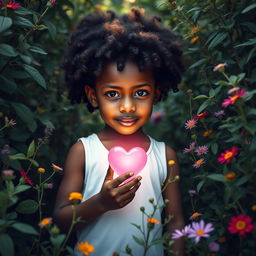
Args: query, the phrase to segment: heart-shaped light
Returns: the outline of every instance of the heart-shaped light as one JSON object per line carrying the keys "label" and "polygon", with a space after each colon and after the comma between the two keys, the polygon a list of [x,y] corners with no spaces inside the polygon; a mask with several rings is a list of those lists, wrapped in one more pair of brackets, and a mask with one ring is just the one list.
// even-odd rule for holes
{"label": "heart-shaped light", "polygon": [[133,172],[135,176],[136,175],[143,169],[146,164],[147,160],[147,155],[145,151],[140,147],[135,147],[133,148],[129,151],[128,152],[123,148],[119,146],[114,146],[116,147],[111,148],[108,155],[108,160],[110,165],[115,172],[119,175],[121,175],[127,172]]}

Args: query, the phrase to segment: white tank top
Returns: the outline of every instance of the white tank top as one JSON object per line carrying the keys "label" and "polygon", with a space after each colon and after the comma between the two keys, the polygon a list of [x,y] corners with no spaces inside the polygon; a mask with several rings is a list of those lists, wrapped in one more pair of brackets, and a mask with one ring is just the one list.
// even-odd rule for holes
{"label": "white tank top", "polygon": [[[120,209],[109,211],[102,215],[78,232],[78,242],[88,242],[94,246],[95,250],[92,256],[112,256],[113,252],[117,252],[121,255],[128,255],[124,253],[127,244],[131,248],[133,256],[139,256],[143,255],[143,247],[134,241],[133,236],[143,238],[141,233],[132,223],[139,225],[145,230],[147,227],[147,218],[140,210],[141,205],[145,207],[145,212],[149,214],[153,213],[153,208],[148,199],[153,198],[156,203],[158,200],[158,206],[163,206],[163,200],[161,190],[161,186],[165,181],[167,174],[166,156],[165,143],[156,141],[150,137],[150,146],[147,152],[147,162],[145,166],[138,175],[142,176],[141,184],[132,202]],[[83,201],[87,200],[100,191],[109,166],[108,159],[108,151],[95,133],[89,136],[78,139],[83,143],[86,157],[85,174],[83,192]],[[163,248],[162,244],[158,244],[151,247],[147,252],[147,256],[163,256]],[[150,233],[150,237],[149,241],[159,239],[162,235],[162,226],[159,224],[155,224],[153,229]],[[153,217],[161,222],[161,216],[162,208],[158,208]],[[76,255],[82,255],[80,252],[76,251]],[[118,175],[114,174],[114,178]]]}

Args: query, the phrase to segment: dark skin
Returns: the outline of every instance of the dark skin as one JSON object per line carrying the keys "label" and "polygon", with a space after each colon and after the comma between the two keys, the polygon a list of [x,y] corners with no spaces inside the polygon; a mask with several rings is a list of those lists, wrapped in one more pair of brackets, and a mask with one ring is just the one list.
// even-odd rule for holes
{"label": "dark skin", "polygon": [[[105,123],[104,129],[99,132],[98,136],[102,143],[108,150],[115,146],[120,146],[127,150],[137,146],[142,147],[146,152],[150,145],[150,141],[147,135],[145,135],[142,129],[143,125],[147,122],[151,114],[153,105],[157,103],[159,97],[160,91],[156,85],[151,70],[139,72],[136,64],[129,61],[122,72],[117,71],[114,61],[107,64],[102,73],[96,80],[96,84],[95,89],[85,85],[85,92],[93,107],[99,108],[101,116]],[[83,226],[110,210],[120,209],[131,202],[135,196],[138,189],[143,181],[141,176],[134,177],[128,183],[122,183],[127,179],[134,175],[128,172],[113,179],[113,170],[109,167],[100,192],[96,194],[92,197],[76,206],[76,214],[82,218],[83,222],[78,224],[76,228]],[[85,156],[84,152],[84,148],[81,142],[77,142],[71,147],[66,160],[64,176],[61,183],[57,196],[54,215],[56,221],[62,230],[68,230],[72,219],[72,212],[71,203],[68,199],[70,192],[82,192],[84,177]],[[166,227],[168,231],[173,232],[174,230],[183,228],[184,223],[181,206],[181,199],[178,181],[173,183],[168,184],[163,194],[164,199],[168,199],[170,202],[165,209],[165,214],[175,216]],[[168,175],[174,176],[179,175],[179,168],[176,153],[170,148],[166,146],[166,160],[173,160],[177,163],[172,168],[168,165]],[[178,252],[180,256],[184,256],[184,242],[180,239],[175,242],[173,249]]]}

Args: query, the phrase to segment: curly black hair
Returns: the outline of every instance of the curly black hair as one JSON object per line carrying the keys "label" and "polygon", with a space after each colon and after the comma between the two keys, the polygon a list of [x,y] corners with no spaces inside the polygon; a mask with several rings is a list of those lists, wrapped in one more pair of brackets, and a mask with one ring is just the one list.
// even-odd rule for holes
{"label": "curly black hair", "polygon": [[161,26],[161,18],[155,16],[150,19],[144,18],[144,10],[133,6],[129,14],[118,16],[112,11],[102,12],[87,15],[79,24],[69,40],[67,52],[62,63],[62,67],[65,71],[65,76],[66,82],[69,88],[69,97],[72,103],[79,103],[83,100],[87,105],[88,110],[92,113],[94,109],[88,100],[84,91],[84,86],[87,85],[94,87],[95,79],[102,71],[105,64],[111,60],[116,61],[118,70],[123,71],[127,60],[134,60],[138,66],[140,72],[148,68],[152,69],[154,73],[156,83],[160,88],[161,94],[159,100],[166,97],[171,88],[174,92],[178,91],[177,85],[181,80],[181,75],[184,69],[182,61],[182,51],[180,46],[179,37],[170,30]]}

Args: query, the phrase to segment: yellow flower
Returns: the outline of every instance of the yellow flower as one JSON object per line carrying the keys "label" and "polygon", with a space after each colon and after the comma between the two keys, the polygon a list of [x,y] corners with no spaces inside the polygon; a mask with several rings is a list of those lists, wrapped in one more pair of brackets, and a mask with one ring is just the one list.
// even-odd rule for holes
{"label": "yellow flower", "polygon": [[256,205],[252,205],[251,209],[254,211],[256,211]]}
{"label": "yellow flower", "polygon": [[195,36],[197,37],[193,37],[190,41],[192,44],[198,41],[199,40],[199,36]]}
{"label": "yellow flower", "polygon": [[43,168],[38,168],[38,172],[41,173],[45,173],[45,169]]}
{"label": "yellow flower", "polygon": [[203,135],[205,137],[206,137],[213,133],[213,130],[208,130],[204,132]]}
{"label": "yellow flower", "polygon": [[93,245],[88,243],[89,242],[80,242],[77,244],[77,248],[81,253],[82,251],[83,255],[88,255],[94,252],[94,247]]}
{"label": "yellow flower", "polygon": [[168,163],[170,165],[174,165],[176,162],[173,160],[169,160]]}
{"label": "yellow flower", "polygon": [[225,176],[226,179],[233,180],[235,178],[235,174],[233,173],[227,173]]}
{"label": "yellow flower", "polygon": [[46,218],[42,219],[39,223],[39,225],[41,228],[49,225],[52,223],[52,218]]}
{"label": "yellow flower", "polygon": [[157,224],[161,223],[156,219],[154,218],[149,218],[147,219],[148,223]]}
{"label": "yellow flower", "polygon": [[82,198],[82,194],[78,192],[72,192],[71,194],[70,192],[69,199],[70,200],[80,200],[81,202]]}

